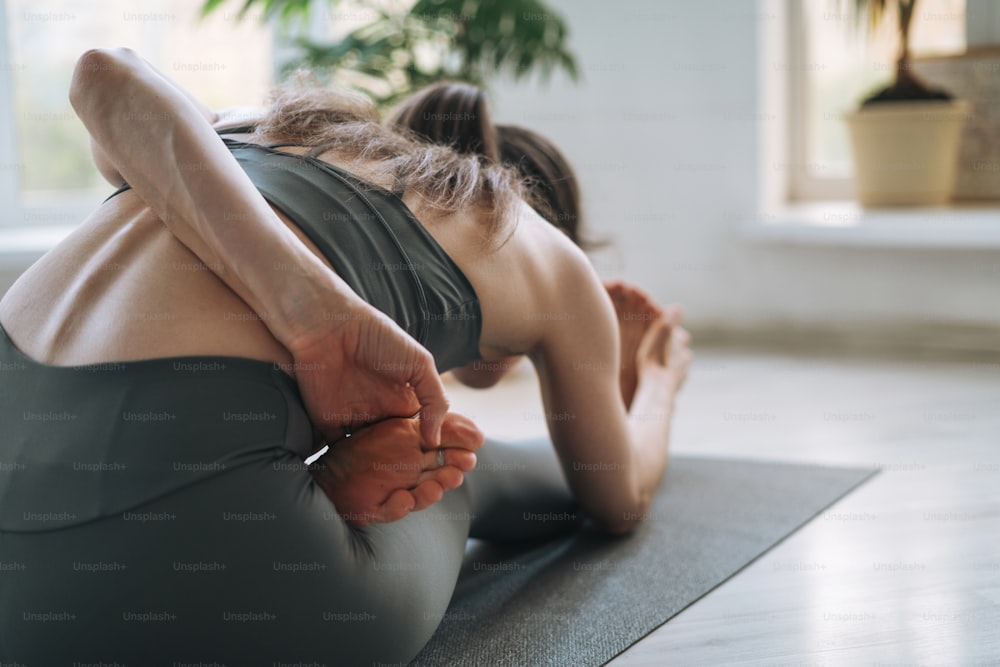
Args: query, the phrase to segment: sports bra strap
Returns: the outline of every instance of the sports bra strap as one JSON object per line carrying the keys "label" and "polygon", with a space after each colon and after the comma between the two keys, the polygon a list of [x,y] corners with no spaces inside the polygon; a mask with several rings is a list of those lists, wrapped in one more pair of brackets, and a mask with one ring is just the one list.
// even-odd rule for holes
{"label": "sports bra strap", "polygon": [[221,135],[226,134],[249,134],[255,132],[257,128],[256,125],[244,125],[240,126],[229,127],[216,130],[217,134]]}

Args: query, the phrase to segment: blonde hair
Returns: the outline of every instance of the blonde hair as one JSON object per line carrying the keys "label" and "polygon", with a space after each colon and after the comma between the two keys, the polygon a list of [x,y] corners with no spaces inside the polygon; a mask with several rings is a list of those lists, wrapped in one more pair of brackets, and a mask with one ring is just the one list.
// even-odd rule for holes
{"label": "blonde hair", "polygon": [[512,220],[516,204],[521,195],[520,181],[513,171],[475,155],[460,154],[448,147],[426,144],[410,133],[383,127],[377,108],[367,99],[357,94],[305,84],[300,78],[291,85],[273,91],[268,112],[256,132],[270,141],[292,143],[312,147],[308,154],[314,157],[330,151],[357,161],[372,164],[374,178],[392,181],[399,188],[417,192],[430,205],[446,215],[471,208],[481,215],[486,225],[486,239],[491,240]]}

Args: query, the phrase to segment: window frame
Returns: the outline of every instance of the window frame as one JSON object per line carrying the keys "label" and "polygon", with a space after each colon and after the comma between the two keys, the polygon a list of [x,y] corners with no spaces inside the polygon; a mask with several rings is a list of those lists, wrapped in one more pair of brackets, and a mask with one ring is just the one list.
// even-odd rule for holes
{"label": "window frame", "polygon": [[[27,64],[13,61],[7,0],[0,0],[0,195],[3,206],[0,210],[0,270],[5,257],[33,254],[42,249],[47,249],[79,226],[114,189],[109,183],[105,192],[85,189],[22,192],[21,181],[25,166],[20,149],[21,139],[18,135],[17,111],[15,96],[15,73]],[[285,42],[277,22],[268,20],[267,29],[272,33],[273,49],[270,63],[272,82],[276,80]]]}
{"label": "window frame", "polygon": [[854,181],[849,177],[823,177],[812,173],[808,167],[808,146],[806,136],[807,85],[809,73],[807,58],[807,37],[804,25],[805,20],[801,0],[786,0],[785,40],[787,52],[787,108],[789,116],[787,147],[788,151],[788,199],[793,202],[806,201],[854,199]]}
{"label": "window frame", "polygon": [[0,106],[0,201],[7,202],[0,213],[0,226],[4,225],[12,211],[20,207],[19,185],[21,166],[17,149],[16,124],[14,116],[13,93],[13,71],[18,65],[10,60],[8,48],[8,24],[5,0],[0,0],[0,54],[4,58],[0,65],[0,99],[5,100]]}
{"label": "window frame", "polygon": [[[785,185],[787,203],[855,199],[853,178],[819,176],[807,169],[808,158],[805,121],[805,113],[807,104],[806,85],[809,71],[806,55],[807,36],[804,26],[803,0],[784,0],[782,10],[783,24],[784,60],[788,63],[784,84],[787,111],[789,120],[785,139],[786,161],[789,166]],[[968,47],[990,44],[1000,44],[1000,7],[995,0],[966,0],[966,37]]]}

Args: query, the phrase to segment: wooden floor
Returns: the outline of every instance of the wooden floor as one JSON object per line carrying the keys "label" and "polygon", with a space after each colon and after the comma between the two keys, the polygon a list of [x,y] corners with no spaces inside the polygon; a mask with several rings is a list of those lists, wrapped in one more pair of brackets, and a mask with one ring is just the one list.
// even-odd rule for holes
{"label": "wooden floor", "polygon": [[[758,665],[1000,665],[1000,362],[895,361],[859,358],[830,358],[698,350],[695,366],[678,408],[673,446],[676,453],[841,465],[880,466],[884,471],[734,577],[609,663],[615,667],[745,664]],[[492,436],[517,437],[543,433],[533,374],[528,369],[491,392],[474,392],[449,384],[454,408],[472,415]]]}

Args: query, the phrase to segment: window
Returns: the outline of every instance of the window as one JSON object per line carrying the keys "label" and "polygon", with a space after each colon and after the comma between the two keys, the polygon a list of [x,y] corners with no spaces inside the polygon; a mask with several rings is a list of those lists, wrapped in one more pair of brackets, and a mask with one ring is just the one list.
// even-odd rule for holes
{"label": "window", "polygon": [[238,23],[236,16],[239,2],[229,11],[225,6],[203,20],[198,17],[203,0],[148,0],[139,4],[129,0],[103,0],[98,3],[70,2],[63,0],[0,0],[0,194],[4,202],[0,224],[34,228],[77,225],[111,190],[92,165],[86,131],[68,103],[68,90],[75,59],[88,48],[99,46],[129,46],[212,107],[261,103],[272,81],[274,48],[271,30],[253,17]]}
{"label": "window", "polygon": [[[859,27],[852,14],[853,0],[790,0],[788,4],[789,52],[787,71],[791,122],[787,166],[789,196],[792,200],[842,199],[850,197],[852,164],[844,114],[856,108],[867,94],[886,84],[892,75],[898,45],[894,14],[885,18],[877,33],[871,34],[863,25]],[[966,49],[966,0],[919,0],[911,29],[911,47],[915,57],[961,53]],[[968,0],[970,11],[986,7],[995,0]]]}

